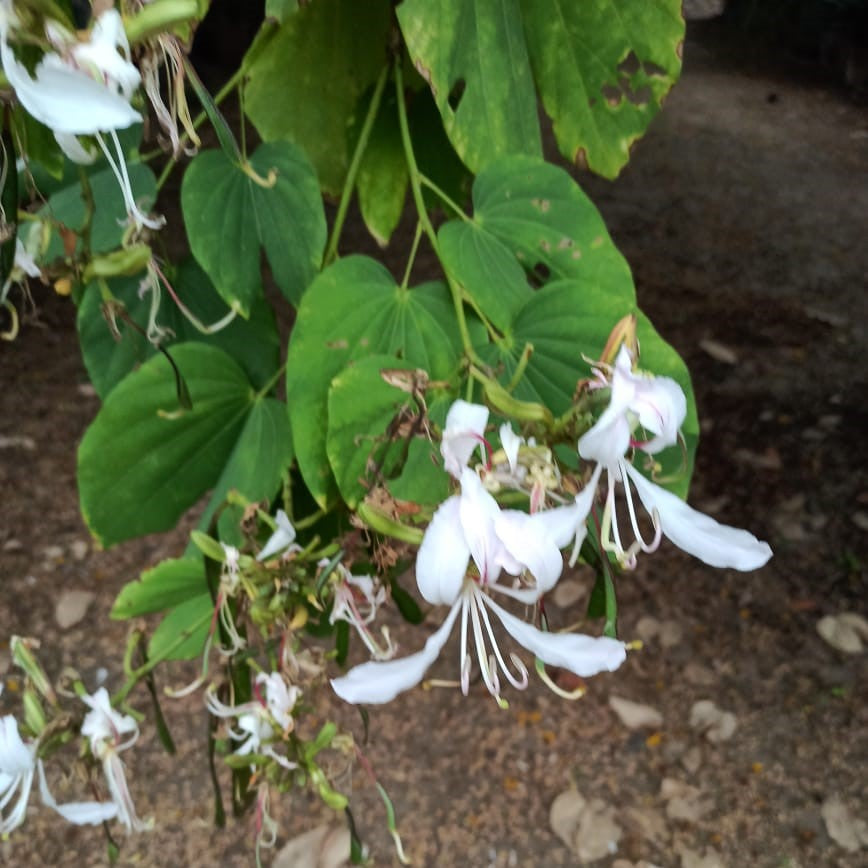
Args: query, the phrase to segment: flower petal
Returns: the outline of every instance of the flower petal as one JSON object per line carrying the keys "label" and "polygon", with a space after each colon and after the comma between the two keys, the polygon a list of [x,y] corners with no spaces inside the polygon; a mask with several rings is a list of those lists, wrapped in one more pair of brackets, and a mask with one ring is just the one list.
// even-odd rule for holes
{"label": "flower petal", "polygon": [[628,462],[622,464],[633,483],[641,501],[648,512],[657,511],[663,534],[681,549],[712,566],[730,568],[745,571],[756,569],[764,565],[772,555],[770,546],[747,531],[720,524],[716,520],[693,509],[675,495],[652,482],[645,477]]}
{"label": "flower petal", "polygon": [[390,701],[400,693],[417,685],[437,657],[447,641],[461,606],[460,600],[456,600],[446,619],[439,629],[428,638],[423,649],[406,657],[384,662],[369,661],[353,668],[344,676],[331,680],[331,685],[339,697],[352,704],[382,704]]}
{"label": "flower petal", "polygon": [[679,384],[669,377],[654,377],[637,384],[635,398],[629,407],[637,416],[642,427],[656,436],[641,444],[641,449],[649,454],[653,454],[677,442],[678,434],[686,416],[686,398]]}
{"label": "flower petal", "polygon": [[484,583],[496,581],[502,567],[512,574],[516,574],[521,571],[521,565],[511,558],[495,531],[495,523],[501,512],[496,500],[484,487],[476,472],[465,467],[461,476],[461,493],[459,505],[459,519],[464,538]]}
{"label": "flower petal", "polygon": [[36,67],[34,78],[16,58],[6,41],[1,40],[0,47],[3,69],[19,100],[30,115],[56,132],[79,135],[125,128],[141,120],[141,115],[133,109],[127,99],[84,73],[67,66],[57,54],[46,54]]}
{"label": "flower petal", "polygon": [[118,806],[113,802],[72,802],[59,805],[49,791],[42,762],[40,760],[38,768],[40,793],[44,804],[59,814],[69,822],[78,825],[98,825],[117,816]]}
{"label": "flower petal", "polygon": [[[540,513],[533,516],[514,510],[505,510],[497,516],[495,522],[495,529],[502,545],[520,567],[526,568],[533,576],[536,581],[537,597],[551,589],[559,578],[563,567],[563,559],[559,548],[553,540],[546,526],[539,519],[546,513]],[[522,570],[514,571],[505,567],[507,571],[516,574]],[[573,524],[572,535],[576,532]]]}
{"label": "flower petal", "polygon": [[451,605],[459,594],[467,569],[470,553],[461,525],[460,514],[460,498],[452,495],[438,508],[426,530],[418,552],[415,570],[417,585],[424,599],[429,603]]}
{"label": "flower petal", "polygon": [[522,437],[515,433],[509,423],[505,423],[500,426],[499,433],[502,447],[507,458],[511,472],[515,473],[517,467],[519,451],[521,445],[524,441]]}
{"label": "flower petal", "polygon": [[489,413],[488,408],[482,405],[472,404],[462,400],[457,400],[451,406],[448,412],[441,442],[441,454],[444,460],[445,469],[456,479],[460,478],[463,469],[467,464],[475,447],[481,445]]}
{"label": "flower petal", "polygon": [[582,634],[544,632],[512,615],[487,596],[483,596],[484,603],[497,615],[504,627],[516,641],[546,663],[564,668],[582,677],[589,677],[603,671],[614,671],[626,660],[626,647],[624,643],[607,637],[594,637]]}
{"label": "flower petal", "polygon": [[263,548],[256,556],[256,560],[263,561],[286,548],[293,543],[296,537],[296,532],[285,511],[280,508],[275,515],[276,529],[270,537]]}

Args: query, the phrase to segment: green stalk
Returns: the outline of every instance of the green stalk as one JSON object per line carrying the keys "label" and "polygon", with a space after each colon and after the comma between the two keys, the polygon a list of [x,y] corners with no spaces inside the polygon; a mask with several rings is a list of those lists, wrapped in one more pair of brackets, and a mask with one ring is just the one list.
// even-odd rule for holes
{"label": "green stalk", "polygon": [[337,256],[337,249],[347,213],[352,197],[358,172],[374,125],[388,77],[389,68],[385,65],[378,78],[347,173],[333,226],[323,258],[323,268],[331,263]]}
{"label": "green stalk", "polygon": [[[414,154],[409,128],[400,59],[397,59],[394,67],[400,130],[407,164],[411,189],[420,222],[436,255],[440,259],[439,248],[436,233],[425,206],[421,185],[421,175]],[[452,297],[462,342],[467,357],[474,363],[479,361],[471,340],[464,310],[461,289],[447,274],[446,278]]]}

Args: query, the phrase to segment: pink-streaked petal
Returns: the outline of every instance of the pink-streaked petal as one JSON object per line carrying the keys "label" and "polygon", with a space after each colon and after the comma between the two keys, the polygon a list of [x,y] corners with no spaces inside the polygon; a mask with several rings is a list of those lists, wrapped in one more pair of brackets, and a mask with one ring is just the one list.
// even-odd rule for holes
{"label": "pink-streaked petal", "polygon": [[681,549],[712,566],[747,571],[761,567],[772,557],[772,551],[767,543],[759,540],[748,531],[720,524],[716,520],[693,509],[675,495],[652,482],[645,477],[629,463],[623,462],[624,466],[646,510],[650,513],[657,511],[663,534]]}
{"label": "pink-streaked petal", "polygon": [[673,379],[666,377],[654,377],[639,385],[636,390],[636,396],[630,408],[638,417],[641,427],[655,435],[641,445],[642,451],[653,454],[675,444],[678,438],[678,433],[686,416],[686,398],[679,384]]}
{"label": "pink-streaked petal", "polygon": [[441,454],[444,460],[445,469],[456,479],[460,478],[475,448],[481,444],[489,414],[488,408],[482,405],[472,404],[459,399],[452,404],[448,412],[441,442]]}
{"label": "pink-streaked petal", "polygon": [[518,564],[510,563],[505,556],[506,552],[495,530],[495,523],[500,513],[500,508],[490,493],[486,491],[476,472],[465,467],[461,476],[461,492],[459,508],[459,516],[464,538],[484,583],[496,581],[502,566],[512,567],[511,572],[518,572]]}
{"label": "pink-streaked petal", "polygon": [[416,579],[419,590],[425,600],[433,605],[451,605],[459,595],[470,557],[470,550],[464,538],[460,517],[460,500],[457,495],[448,499],[438,508],[426,530],[417,556],[416,567]]}
{"label": "pink-streaked petal", "polygon": [[384,662],[370,661],[353,668],[346,675],[331,680],[331,685],[339,697],[352,704],[382,704],[390,701],[396,696],[420,683],[426,671],[434,662],[447,641],[461,606],[460,600],[456,600],[446,619],[439,629],[429,637],[422,650],[406,657]]}
{"label": "pink-streaked petal", "polygon": [[517,642],[546,663],[566,669],[582,677],[589,677],[602,672],[615,670],[626,660],[626,647],[623,642],[606,637],[594,637],[582,634],[544,632],[512,615],[488,597],[484,596],[484,602],[499,618],[504,627]]}

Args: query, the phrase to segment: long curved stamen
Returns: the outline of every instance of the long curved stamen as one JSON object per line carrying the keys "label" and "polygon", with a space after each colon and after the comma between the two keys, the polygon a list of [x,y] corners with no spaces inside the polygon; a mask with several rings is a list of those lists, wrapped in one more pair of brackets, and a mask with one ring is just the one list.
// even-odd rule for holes
{"label": "long curved stamen", "polygon": [[469,600],[470,612],[473,626],[474,638],[478,661],[485,686],[494,698],[499,699],[499,691],[493,679],[488,664],[480,618],[478,610],[479,605],[475,591]]}
{"label": "long curved stamen", "polygon": [[626,470],[622,470],[622,478],[629,515],[636,542],[642,551],[649,553],[656,551],[659,546],[662,539],[662,528],[656,510],[651,514],[652,522],[655,533],[654,537],[650,543],[646,543],[639,528],[630,485]]}
{"label": "long curved stamen", "polygon": [[109,134],[114,142],[117,159],[117,163],[113,158],[110,151],[101,134],[97,132],[95,136],[120,186],[128,214],[138,226],[144,226],[156,230],[160,229],[165,223],[165,217],[150,218],[142,212],[135,201],[122,149],[116,132],[112,130]]}
{"label": "long curved stamen", "polygon": [[[492,648],[493,654],[501,670],[511,685],[520,690],[526,689],[528,685],[528,673],[526,668],[515,654],[510,655],[512,660],[519,672],[519,677],[515,677],[509,670],[503,658],[495,637],[487,610],[484,606],[480,606],[481,613]],[[487,602],[487,598],[482,595],[482,603]]]}

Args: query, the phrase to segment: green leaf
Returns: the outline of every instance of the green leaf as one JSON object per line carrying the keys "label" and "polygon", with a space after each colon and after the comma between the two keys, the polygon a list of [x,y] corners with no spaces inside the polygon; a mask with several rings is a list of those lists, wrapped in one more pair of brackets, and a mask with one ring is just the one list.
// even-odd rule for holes
{"label": "green leaf", "polygon": [[[64,156],[51,130],[34,118],[20,106],[16,106],[12,113],[12,123],[22,152],[26,157],[29,163],[34,160],[53,178],[58,180],[63,176],[64,166]],[[38,189],[43,190],[42,186],[38,184]]]}
{"label": "green leaf", "polygon": [[264,248],[276,282],[285,296],[295,305],[319,268],[326,237],[326,225],[316,177],[302,151],[286,142],[261,145],[249,161],[249,165],[259,177],[258,181],[219,150],[205,151],[196,156],[185,173],[181,193],[182,209],[192,252],[227,304],[247,317],[261,290],[260,246]]}
{"label": "green leaf", "polygon": [[507,332],[515,315],[532,294],[524,272],[512,251],[504,243],[475,224],[459,220],[453,220],[442,225],[438,233],[441,261],[445,270],[465,291],[469,299],[492,324],[502,332]]}
{"label": "green leaf", "polygon": [[298,10],[298,0],[266,0],[265,5],[265,11],[266,17],[274,19],[281,22],[290,15],[295,14]]}
{"label": "green leaf", "polygon": [[417,69],[429,83],[450,140],[465,164],[475,173],[498,156],[515,153],[542,154],[535,93],[519,8],[519,0],[501,0],[495,4],[487,0],[406,0],[397,7],[397,16],[411,57]]}
{"label": "green leaf", "polygon": [[621,297],[633,300],[635,296],[630,269],[610,238],[603,219],[594,205],[577,184],[563,169],[535,158],[511,157],[497,162],[478,175],[473,187],[474,221],[481,231],[491,234],[510,248],[528,272],[534,274],[538,282],[565,277],[577,278]]}
{"label": "green leaf", "polygon": [[124,586],[116,599],[109,616],[115,619],[127,619],[171,608],[207,591],[203,566],[201,558],[181,558],[165,560],[152,569],[144,571],[138,579],[128,583]]}
{"label": "green leaf", "polygon": [[173,608],[163,619],[151,637],[148,648],[148,658],[164,657],[169,660],[192,659],[200,654],[207,638],[213,613],[214,605],[209,593],[205,592],[181,603]]}
{"label": "green leaf", "polygon": [[[282,475],[292,460],[292,445],[289,421],[284,404],[272,398],[262,398],[254,404],[199,523],[199,528],[206,528],[218,507],[222,504],[230,490],[236,490],[250,501],[271,499],[279,488]],[[237,504],[223,509],[218,522],[219,537],[223,542],[238,546],[243,540],[240,525],[243,508]]]}
{"label": "green leaf", "polygon": [[392,356],[375,355],[352,362],[332,380],[328,395],[328,428],[326,446],[331,468],[344,501],[353,509],[378,480],[370,471],[375,464],[380,475],[389,471],[390,462],[401,455],[402,443],[394,441],[398,432],[390,430],[403,408],[416,410],[412,397],[384,380],[380,372],[385,369],[412,370],[414,366]]}
{"label": "green leaf", "polygon": [[317,0],[307,4],[285,19],[278,32],[263,47],[254,43],[255,54],[244,62],[248,75],[244,103],[247,114],[265,141],[285,140],[299,144],[314,163],[323,190],[334,195],[340,194],[349,163],[347,134],[362,93],[373,83],[385,63],[392,4],[385,0],[370,0],[362,4],[354,0]]}
{"label": "green leaf", "polygon": [[368,230],[381,247],[385,247],[403,212],[409,178],[406,165],[398,120],[395,92],[389,92],[383,96],[357,175],[357,190],[362,217]]}
{"label": "green leaf", "polygon": [[424,614],[419,607],[415,599],[403,588],[398,583],[394,578],[391,583],[391,596],[403,618],[411,624],[420,624],[424,619]]}
{"label": "green leaf", "polygon": [[173,357],[187,382],[193,403],[192,411],[178,412],[173,371],[164,356],[154,356],[112,390],[81,442],[78,454],[78,480],[82,512],[92,533],[106,546],[143,534],[171,529],[183,512],[217,481],[238,439],[255,396],[243,371],[222,350],[190,342],[173,348]]}
{"label": "green leaf", "polygon": [[377,262],[363,256],[350,256],[336,262],[320,274],[303,298],[289,344],[287,363],[287,397],[298,464],[310,492],[322,507],[336,494],[326,449],[328,394],[331,381],[352,360],[379,353],[395,356],[428,372],[432,379],[448,379],[458,362],[461,349],[450,295],[442,283],[428,283],[410,290],[398,287],[389,272]]}
{"label": "green leaf", "polygon": [[536,83],[547,113],[552,118],[555,136],[563,156],[608,178],[614,178],[629,159],[630,145],[642,135],[680,74],[684,22],[681,16],[681,0],[597,0],[583,3],[572,0],[521,0],[525,31]]}

